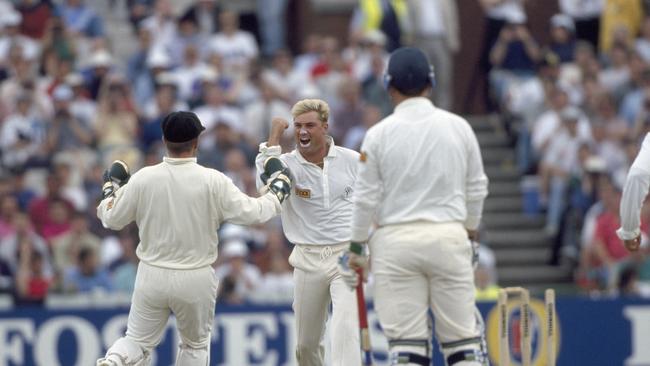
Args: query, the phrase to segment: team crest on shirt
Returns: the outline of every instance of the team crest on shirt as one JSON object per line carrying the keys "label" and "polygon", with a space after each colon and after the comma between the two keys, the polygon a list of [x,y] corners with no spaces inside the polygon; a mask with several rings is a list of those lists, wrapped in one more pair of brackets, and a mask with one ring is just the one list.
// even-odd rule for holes
{"label": "team crest on shirt", "polygon": [[299,197],[307,199],[311,198],[311,191],[308,189],[302,189],[298,187],[296,187],[295,190],[296,195]]}
{"label": "team crest on shirt", "polygon": [[367,154],[363,151],[361,151],[360,154],[360,161],[364,163],[367,161]]}
{"label": "team crest on shirt", "polygon": [[107,211],[113,208],[114,202],[114,198],[112,198],[107,204]]}

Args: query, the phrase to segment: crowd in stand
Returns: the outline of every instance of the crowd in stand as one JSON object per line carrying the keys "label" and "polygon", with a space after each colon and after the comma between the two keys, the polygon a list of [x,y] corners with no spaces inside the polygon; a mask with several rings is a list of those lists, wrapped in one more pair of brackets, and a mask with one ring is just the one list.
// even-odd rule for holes
{"label": "crowd in stand", "polygon": [[[524,1],[505,1],[512,6],[503,10],[488,53],[490,89],[497,108],[501,111],[516,147],[517,154],[516,165],[520,172],[529,175],[528,181],[536,182],[540,205],[546,216],[545,234],[555,243],[551,264],[568,263],[575,265],[577,285],[586,292],[613,294],[618,293],[650,296],[650,250],[647,244],[639,253],[629,254],[614,232],[619,226],[619,204],[627,172],[650,126],[650,20],[643,1],[595,0],[591,1],[560,0],[560,12],[552,17],[548,26],[548,43],[540,44],[532,37],[527,25]],[[647,225],[650,221],[649,205],[642,212],[643,241],[647,242]]]}
{"label": "crowd in stand", "polygon": [[[291,119],[290,108],[299,99],[314,97],[328,100],[332,111],[330,131],[337,143],[357,150],[367,129],[391,111],[381,77],[388,54],[385,34],[358,26],[353,43],[343,44],[332,36],[310,35],[304,38],[304,48],[294,56],[286,49],[285,22],[288,1],[125,1],[130,19],[120,22],[133,25],[128,37],[137,45],[131,54],[122,56],[107,33],[108,19],[116,14],[98,12],[96,3],[81,0],[41,1],[36,0],[4,1],[0,5],[0,292],[13,294],[16,303],[43,303],[49,294],[131,292],[137,264],[137,228],[132,225],[117,233],[102,228],[94,213],[100,194],[103,170],[114,158],[126,161],[132,171],[160,162],[164,154],[160,122],[167,113],[176,110],[192,110],[198,115],[206,129],[201,137],[198,163],[225,172],[243,192],[256,196],[254,161],[259,143],[267,139],[272,116]],[[286,302],[292,298],[292,273],[287,261],[290,248],[281,231],[279,219],[265,225],[246,229],[228,223],[220,228],[220,258],[214,266],[221,281],[219,301],[236,304],[255,300]],[[293,137],[287,131],[283,149],[291,150]]]}
{"label": "crowd in stand", "polygon": [[[122,159],[134,170],[160,162],[164,154],[160,122],[168,112],[187,109],[196,112],[206,129],[200,140],[199,163],[223,171],[245,192],[256,196],[254,162],[259,143],[267,139],[272,116],[290,119],[290,107],[299,99],[314,97],[326,100],[331,108],[330,132],[337,144],[358,150],[366,130],[392,110],[382,83],[388,53],[403,41],[424,48],[436,67],[438,83],[433,102],[447,108],[452,106],[453,54],[460,48],[457,7],[455,0],[413,1],[360,0],[351,20],[349,43],[327,35],[305,34],[301,50],[292,54],[286,47],[287,0],[240,1],[194,0],[126,0],[130,40],[137,45],[132,53],[123,56],[107,33],[107,17],[86,0],[0,0],[0,292],[13,294],[16,303],[43,303],[48,294],[131,292],[137,266],[137,228],[132,225],[117,233],[104,229],[94,215],[105,168],[113,159]],[[579,1],[559,0],[561,12],[549,21],[550,44],[539,45],[527,29],[524,0],[478,0],[487,12],[482,70],[489,76],[491,100],[502,114],[517,148],[517,165],[521,172],[538,177],[541,203],[547,214],[546,232],[557,243],[553,263],[567,258],[576,262],[578,284],[588,291],[606,291],[618,288],[627,293],[643,293],[642,281],[650,281],[650,263],[646,249],[636,256],[626,252],[615,235],[622,182],[641,141],[650,126],[650,18],[643,18],[642,1],[593,0],[583,7],[573,6]],[[229,224],[220,227],[220,257],[214,268],[221,281],[219,301],[236,304],[252,301],[288,301],[292,292],[292,274],[287,260],[290,250],[277,219],[267,224],[247,229]],[[483,286],[494,286],[494,259],[488,251],[478,271]],[[283,150],[293,149],[291,132],[286,133]],[[644,210],[646,225],[650,220],[650,210]]]}

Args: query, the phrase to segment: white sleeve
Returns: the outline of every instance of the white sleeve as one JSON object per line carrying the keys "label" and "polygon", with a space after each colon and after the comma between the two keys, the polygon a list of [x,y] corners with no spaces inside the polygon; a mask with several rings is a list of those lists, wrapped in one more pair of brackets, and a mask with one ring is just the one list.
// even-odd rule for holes
{"label": "white sleeve", "polygon": [[240,191],[230,178],[223,175],[218,180],[215,188],[213,192],[214,199],[219,201],[219,206],[223,220],[234,224],[245,225],[264,223],[281,212],[281,206],[279,201],[275,194],[269,192],[262,196],[257,198],[251,197]]}
{"label": "white sleeve", "polygon": [[256,187],[258,190],[264,185],[259,177],[263,173],[264,169],[263,164],[266,159],[273,156],[277,157],[281,157],[281,146],[278,145],[274,146],[267,146],[267,142],[264,142],[259,145],[259,152],[255,159],[256,171]]}
{"label": "white sleeve", "polygon": [[480,148],[476,136],[468,125],[469,130],[468,137],[468,159],[465,194],[467,215],[464,225],[468,230],[476,230],[480,223],[484,201],[488,194],[488,179],[484,172]]}
{"label": "white sleeve", "polygon": [[136,211],[138,198],[137,195],[137,185],[132,178],[129,183],[117,189],[113,196],[103,199],[97,208],[97,216],[101,221],[104,227],[115,230],[120,230],[128,224],[134,221],[136,217]]}
{"label": "white sleeve", "polygon": [[354,201],[352,223],[352,241],[363,242],[368,239],[368,233],[372,219],[383,193],[379,163],[379,147],[376,141],[376,134],[371,134],[372,130],[366,135],[361,148],[360,162],[358,163],[357,176],[354,192]]}
{"label": "white sleeve", "polygon": [[636,238],[640,233],[640,215],[641,209],[650,185],[650,134],[647,134],[644,140],[640,151],[631,167],[627,177],[620,205],[620,213],[621,227],[617,231],[618,237],[623,240],[630,240]]}

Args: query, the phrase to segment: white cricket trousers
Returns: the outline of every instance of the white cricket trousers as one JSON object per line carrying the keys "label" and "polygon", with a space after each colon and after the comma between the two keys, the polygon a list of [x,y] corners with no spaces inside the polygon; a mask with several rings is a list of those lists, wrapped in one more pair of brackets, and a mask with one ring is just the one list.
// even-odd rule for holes
{"label": "white cricket trousers", "polygon": [[370,239],[371,269],[375,280],[374,293],[375,308],[383,330],[389,340],[414,340],[431,339],[431,333],[427,313],[430,307],[435,317],[435,333],[439,343],[455,342],[461,340],[478,337],[480,332],[476,325],[475,310],[475,291],[473,273],[471,262],[471,250],[466,231],[461,223],[436,223],[420,221],[411,223],[385,226],[378,229]]}
{"label": "white cricket trousers", "polygon": [[209,349],[211,332],[215,314],[215,307],[218,285],[218,281],[211,266],[196,269],[184,270],[176,270],[157,267],[140,262],[137,272],[131,307],[128,318],[126,338],[135,342],[148,351],[154,349],[160,342],[166,327],[171,311],[175,315],[181,342],[179,356],[176,365],[182,365],[187,363],[180,359],[184,349],[191,350],[208,350],[208,366],[209,362]]}
{"label": "white cricket trousers", "polygon": [[355,291],[348,288],[338,272],[337,263],[338,257],[350,245],[347,243],[324,246],[295,245],[288,262],[294,267],[294,278],[295,286],[293,308],[295,315],[297,345],[296,346],[296,356],[299,366],[324,366],[324,348],[322,343],[330,302],[332,303],[332,315],[329,327],[329,333],[331,345],[331,366],[352,366],[359,365],[361,361],[358,315]]}

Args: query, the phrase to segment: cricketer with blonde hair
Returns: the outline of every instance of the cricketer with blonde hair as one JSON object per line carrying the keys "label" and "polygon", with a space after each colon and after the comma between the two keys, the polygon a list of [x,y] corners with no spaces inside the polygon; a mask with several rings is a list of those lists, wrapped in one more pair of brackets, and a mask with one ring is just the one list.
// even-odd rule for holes
{"label": "cricketer with blonde hair", "polygon": [[[289,126],[289,122],[281,118],[274,118],[271,123],[268,141],[261,144],[256,161],[257,170],[260,175],[264,171],[263,164],[270,157],[277,157],[293,172],[294,190],[284,202],[281,218],[285,235],[294,246],[288,262],[294,267],[295,288],[293,306],[296,324],[296,357],[299,366],[324,366],[324,349],[322,343],[330,302],[333,306],[330,328],[331,347],[330,364],[334,366],[360,365],[361,357],[355,292],[346,285],[346,280],[337,269],[337,258],[350,245],[353,189],[359,158],[359,153],[336,145],[328,132],[329,106],[325,101],[317,99],[304,99],[295,104],[292,109],[294,133],[296,147],[292,152],[282,153],[279,143],[284,132]],[[258,180],[258,188],[265,184],[261,176]]]}

